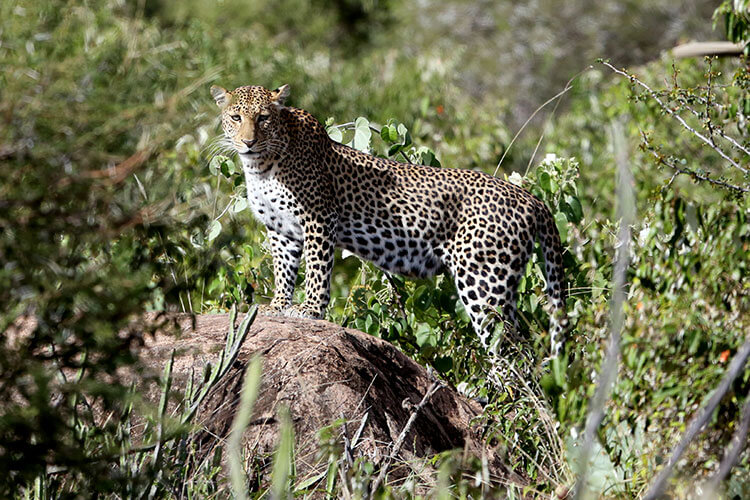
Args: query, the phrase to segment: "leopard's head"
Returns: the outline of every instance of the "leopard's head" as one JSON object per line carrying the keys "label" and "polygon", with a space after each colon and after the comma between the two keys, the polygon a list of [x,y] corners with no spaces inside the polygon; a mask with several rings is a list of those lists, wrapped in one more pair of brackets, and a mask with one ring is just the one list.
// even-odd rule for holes
{"label": "leopard's head", "polygon": [[230,92],[219,86],[212,86],[210,90],[212,96],[221,110],[221,118],[224,134],[238,153],[243,157],[250,159],[256,159],[270,156],[281,153],[286,143],[286,134],[281,114],[285,100],[289,94],[289,85],[284,85],[275,90],[268,90],[260,86],[241,86]]}

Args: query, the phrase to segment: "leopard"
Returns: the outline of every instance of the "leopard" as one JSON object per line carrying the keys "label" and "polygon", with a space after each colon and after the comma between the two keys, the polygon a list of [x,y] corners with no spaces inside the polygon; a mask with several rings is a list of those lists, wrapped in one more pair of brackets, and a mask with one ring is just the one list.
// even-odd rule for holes
{"label": "leopard", "polygon": [[[255,218],[264,225],[273,265],[275,295],[262,311],[273,315],[320,319],[325,315],[330,299],[330,286],[336,248],[341,248],[387,271],[410,278],[426,278],[445,272],[453,279],[457,294],[481,343],[489,349],[498,322],[513,332],[518,330],[517,289],[538,238],[544,259],[550,323],[551,358],[560,354],[568,325],[562,245],[556,223],[548,207],[538,198],[518,185],[478,170],[410,164],[368,154],[333,140],[324,125],[307,111],[285,105],[290,92],[289,84],[270,90],[262,86],[242,86],[230,91],[214,84],[209,91],[219,109],[224,141],[239,157],[247,192],[247,201]],[[302,257],[305,263],[303,303],[293,305],[295,285]]]}

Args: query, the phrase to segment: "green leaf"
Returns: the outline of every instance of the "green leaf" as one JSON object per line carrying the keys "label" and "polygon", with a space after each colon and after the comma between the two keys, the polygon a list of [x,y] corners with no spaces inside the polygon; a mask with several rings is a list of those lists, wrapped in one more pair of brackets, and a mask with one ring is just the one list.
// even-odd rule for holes
{"label": "green leaf", "polygon": [[391,138],[391,131],[392,127],[388,124],[385,124],[381,129],[381,136],[384,142],[388,144],[390,144],[394,142]]}
{"label": "green leaf", "polygon": [[572,215],[570,221],[575,224],[581,221],[583,217],[583,212],[581,204],[577,197],[572,195],[565,195],[565,201],[570,208],[570,215]]}
{"label": "green leaf", "polygon": [[[250,421],[257,398],[261,380],[262,368],[262,363],[259,356],[254,356],[251,361],[244,377],[240,399],[240,406],[233,421],[229,439],[227,445],[231,484],[235,498],[242,499],[248,498],[244,493],[246,490],[245,475],[241,457],[241,438],[243,433]],[[284,443],[284,424],[282,420],[282,447]],[[275,473],[276,465],[273,467]]]}
{"label": "green leaf", "polygon": [[554,216],[555,221],[559,234],[560,232],[560,237],[563,244],[567,241],[568,225],[568,220],[566,216],[563,212],[557,212]]}
{"label": "green leaf", "polygon": [[528,296],[529,304],[529,311],[533,314],[537,310],[540,298],[540,296],[536,294],[531,294],[533,295]]}
{"label": "green leaf", "polygon": [[207,230],[207,237],[209,242],[213,241],[220,234],[222,227],[221,223],[217,220],[212,221]]}
{"label": "green leaf", "polygon": [[271,486],[272,498],[284,498],[284,492],[289,491],[290,487],[289,481],[294,472],[294,431],[288,409],[284,408],[281,412],[281,422],[279,444],[274,456],[274,461],[271,476]]}
{"label": "green leaf", "polygon": [[554,392],[556,387],[554,376],[550,373],[546,373],[541,377],[539,382],[541,386],[545,393],[550,394]]}
{"label": "green leaf", "polygon": [[471,320],[462,303],[458,298],[455,303],[455,309],[458,314],[458,316],[462,322],[466,324],[470,324]]}
{"label": "green leaf", "polygon": [[551,366],[555,384],[559,387],[564,389],[565,383],[565,367],[568,364],[563,365],[559,357],[556,357],[551,360]]}
{"label": "green leaf", "polygon": [[215,155],[209,163],[209,172],[213,175],[218,175],[220,168],[221,164],[227,157],[220,155]]}
{"label": "green leaf", "polygon": [[358,117],[355,122],[355,126],[354,137],[352,141],[352,147],[361,151],[368,151],[372,133],[369,127],[369,121],[364,117]]}
{"label": "green leaf", "polygon": [[370,335],[377,336],[380,329],[380,322],[375,314],[367,314],[365,321],[365,325],[364,331]]}
{"label": "green leaf", "polygon": [[399,324],[391,324],[388,329],[381,333],[384,340],[391,341],[396,339],[400,337]]}
{"label": "green leaf", "polygon": [[329,470],[324,470],[318,474],[311,477],[303,481],[296,485],[294,489],[295,493],[302,492],[306,490],[325,477]]}
{"label": "green leaf", "polygon": [[389,141],[393,143],[397,142],[399,138],[399,134],[395,126],[391,125],[388,127]]}
{"label": "green leaf", "polygon": [[546,172],[541,172],[539,176],[539,185],[545,192],[550,193],[552,192],[551,181],[550,175]]}
{"label": "green leaf", "polygon": [[240,212],[246,209],[248,205],[246,198],[242,197],[242,198],[237,199],[232,208],[232,212],[236,213]]}
{"label": "green leaf", "polygon": [[431,295],[431,290],[427,286],[421,285],[423,286],[418,287],[413,296],[412,301],[414,305],[418,310],[422,311],[426,311],[429,307],[432,299]]}
{"label": "green leaf", "polygon": [[388,142],[390,139],[389,131],[390,127],[387,125],[383,125],[381,129],[380,134],[382,140]]}
{"label": "green leaf", "polygon": [[420,324],[416,332],[415,333],[417,344],[420,348],[431,347],[437,347],[437,336],[435,332],[426,324]]}
{"label": "green leaf", "polygon": [[338,472],[338,460],[331,460],[329,464],[328,468],[326,472],[326,493],[332,497],[334,492],[336,480]]}
{"label": "green leaf", "polygon": [[231,159],[224,157],[225,158],[221,161],[220,168],[222,175],[228,178],[235,174],[236,172],[235,164]]}
{"label": "green leaf", "polygon": [[400,152],[402,148],[402,145],[397,143],[398,144],[393,144],[389,149],[387,154],[390,157],[394,156]]}
{"label": "green leaf", "polygon": [[424,165],[432,165],[435,160],[435,155],[430,150],[422,152],[421,157],[421,163]]}
{"label": "green leaf", "polygon": [[333,141],[341,143],[340,142],[342,141],[343,135],[340,129],[340,128],[333,127],[329,127],[327,130],[329,136]]}
{"label": "green leaf", "polygon": [[453,365],[452,358],[449,356],[443,356],[435,359],[432,363],[435,369],[442,373],[446,373],[451,369]]}

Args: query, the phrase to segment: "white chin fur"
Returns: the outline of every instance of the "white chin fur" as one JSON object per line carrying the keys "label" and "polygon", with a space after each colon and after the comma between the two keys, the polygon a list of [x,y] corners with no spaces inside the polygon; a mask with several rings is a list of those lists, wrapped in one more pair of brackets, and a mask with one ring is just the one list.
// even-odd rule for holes
{"label": "white chin fur", "polygon": [[240,158],[244,173],[255,174],[264,169],[259,159],[260,155],[256,154],[251,155],[241,154]]}

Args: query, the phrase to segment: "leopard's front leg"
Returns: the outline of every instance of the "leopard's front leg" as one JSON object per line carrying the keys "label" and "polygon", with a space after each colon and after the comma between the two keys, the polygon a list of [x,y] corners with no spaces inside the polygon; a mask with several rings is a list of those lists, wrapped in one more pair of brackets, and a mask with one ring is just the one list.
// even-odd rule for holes
{"label": "leopard's front leg", "polygon": [[289,315],[312,318],[323,318],[330,299],[330,283],[334,258],[336,218],[335,214],[331,211],[320,213],[305,222],[305,233],[304,250],[306,267],[305,272],[305,286],[306,298],[302,304],[291,309]]}
{"label": "leopard's front leg", "polygon": [[268,228],[267,235],[270,246],[273,263],[275,288],[274,297],[269,305],[260,307],[259,311],[264,314],[271,315],[283,315],[287,314],[292,304],[293,294],[303,248],[303,241],[292,239]]}

